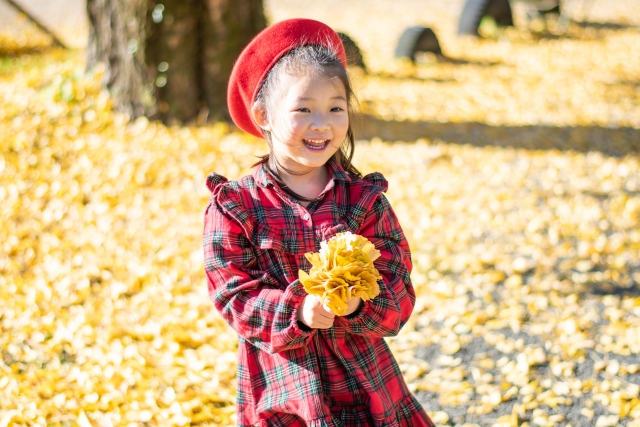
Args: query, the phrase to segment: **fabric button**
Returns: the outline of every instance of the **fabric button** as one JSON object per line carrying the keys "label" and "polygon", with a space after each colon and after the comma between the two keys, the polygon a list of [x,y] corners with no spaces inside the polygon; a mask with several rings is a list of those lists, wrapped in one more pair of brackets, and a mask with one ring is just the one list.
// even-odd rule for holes
{"label": "fabric button", "polygon": [[304,214],[303,218],[304,220],[308,220],[310,218],[309,214]]}

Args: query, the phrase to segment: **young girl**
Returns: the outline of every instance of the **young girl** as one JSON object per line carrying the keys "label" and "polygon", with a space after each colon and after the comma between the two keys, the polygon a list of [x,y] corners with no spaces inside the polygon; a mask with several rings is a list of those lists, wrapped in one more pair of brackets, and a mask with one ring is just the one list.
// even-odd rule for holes
{"label": "young girl", "polygon": [[[411,264],[409,248],[399,223],[384,195],[388,183],[379,172],[362,177],[351,163],[355,141],[349,121],[352,93],[347,73],[344,49],[337,34],[323,23],[306,19],[282,21],[264,30],[244,49],[234,67],[229,84],[228,99],[231,116],[241,129],[267,140],[270,154],[263,156],[254,173],[235,182],[211,173],[206,184],[213,194],[205,214],[204,241],[205,267],[211,299],[220,313],[240,336],[237,381],[237,421],[239,426],[434,426],[410,392],[383,337],[396,335],[410,316],[416,298],[410,279]],[[320,250],[320,243],[346,230],[367,237],[382,254],[374,263],[383,278],[379,281],[380,295],[367,302],[352,297],[345,316],[334,316],[316,297],[308,295],[298,279],[298,270],[309,271],[310,264],[303,254]]]}

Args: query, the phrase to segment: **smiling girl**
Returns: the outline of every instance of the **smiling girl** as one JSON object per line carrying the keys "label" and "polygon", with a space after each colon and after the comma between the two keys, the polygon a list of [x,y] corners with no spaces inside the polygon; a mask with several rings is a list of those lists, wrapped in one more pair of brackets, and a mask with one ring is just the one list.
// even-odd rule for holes
{"label": "smiling girl", "polygon": [[[383,338],[396,335],[409,318],[416,298],[410,279],[411,261],[409,247],[395,215],[384,195],[388,183],[379,172],[362,177],[351,162],[355,140],[349,123],[353,95],[347,73],[344,49],[337,34],[321,22],[305,19],[282,21],[264,30],[244,49],[235,65],[229,83],[228,100],[231,116],[240,128],[267,141],[269,153],[260,159],[253,174],[234,182],[214,173],[206,180],[212,196],[205,214],[204,243],[205,267],[210,295],[218,311],[239,335],[237,410],[238,426],[433,426],[432,422],[409,391],[396,362]],[[367,302],[351,297],[345,315],[336,317],[315,297],[306,293],[296,274],[301,269],[309,272],[310,264],[303,254],[318,251],[321,243],[346,230],[367,237],[382,254],[374,263],[381,275],[379,296]]]}

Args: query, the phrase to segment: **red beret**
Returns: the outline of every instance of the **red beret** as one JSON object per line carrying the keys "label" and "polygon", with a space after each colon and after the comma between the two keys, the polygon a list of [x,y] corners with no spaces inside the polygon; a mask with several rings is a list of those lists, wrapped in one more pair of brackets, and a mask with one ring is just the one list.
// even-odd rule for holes
{"label": "red beret", "polygon": [[329,27],[323,23],[309,19],[291,19],[276,23],[260,32],[242,51],[234,65],[230,78],[228,87],[227,100],[230,113],[233,120],[243,130],[262,139],[263,135],[255,124],[251,114],[251,109],[261,85],[270,70],[283,55],[292,49],[301,45],[316,44],[328,47],[337,50],[336,54],[346,69],[346,54],[339,36]]}

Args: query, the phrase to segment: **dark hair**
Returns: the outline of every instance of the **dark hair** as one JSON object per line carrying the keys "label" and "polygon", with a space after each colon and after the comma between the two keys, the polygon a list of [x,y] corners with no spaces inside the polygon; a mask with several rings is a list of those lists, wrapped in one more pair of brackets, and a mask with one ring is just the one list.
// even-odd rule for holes
{"label": "dark hair", "polygon": [[[338,78],[342,83],[345,89],[347,101],[347,110],[349,117],[349,125],[347,130],[346,139],[347,144],[342,144],[340,148],[332,157],[346,172],[359,177],[361,173],[353,166],[352,161],[355,145],[355,140],[352,128],[353,105],[357,102],[355,98],[347,72],[340,60],[333,50],[327,47],[315,44],[309,44],[294,48],[281,57],[269,72],[263,82],[256,97],[255,104],[266,111],[268,117],[275,101],[273,95],[280,89],[283,75],[303,75],[314,74],[330,78]],[[294,174],[283,166],[279,164],[273,152],[272,137],[271,132],[261,129],[269,147],[270,153],[262,156],[253,166],[264,165],[282,189],[290,195],[302,201],[313,201],[294,192],[286,186],[280,177],[279,170]]]}

